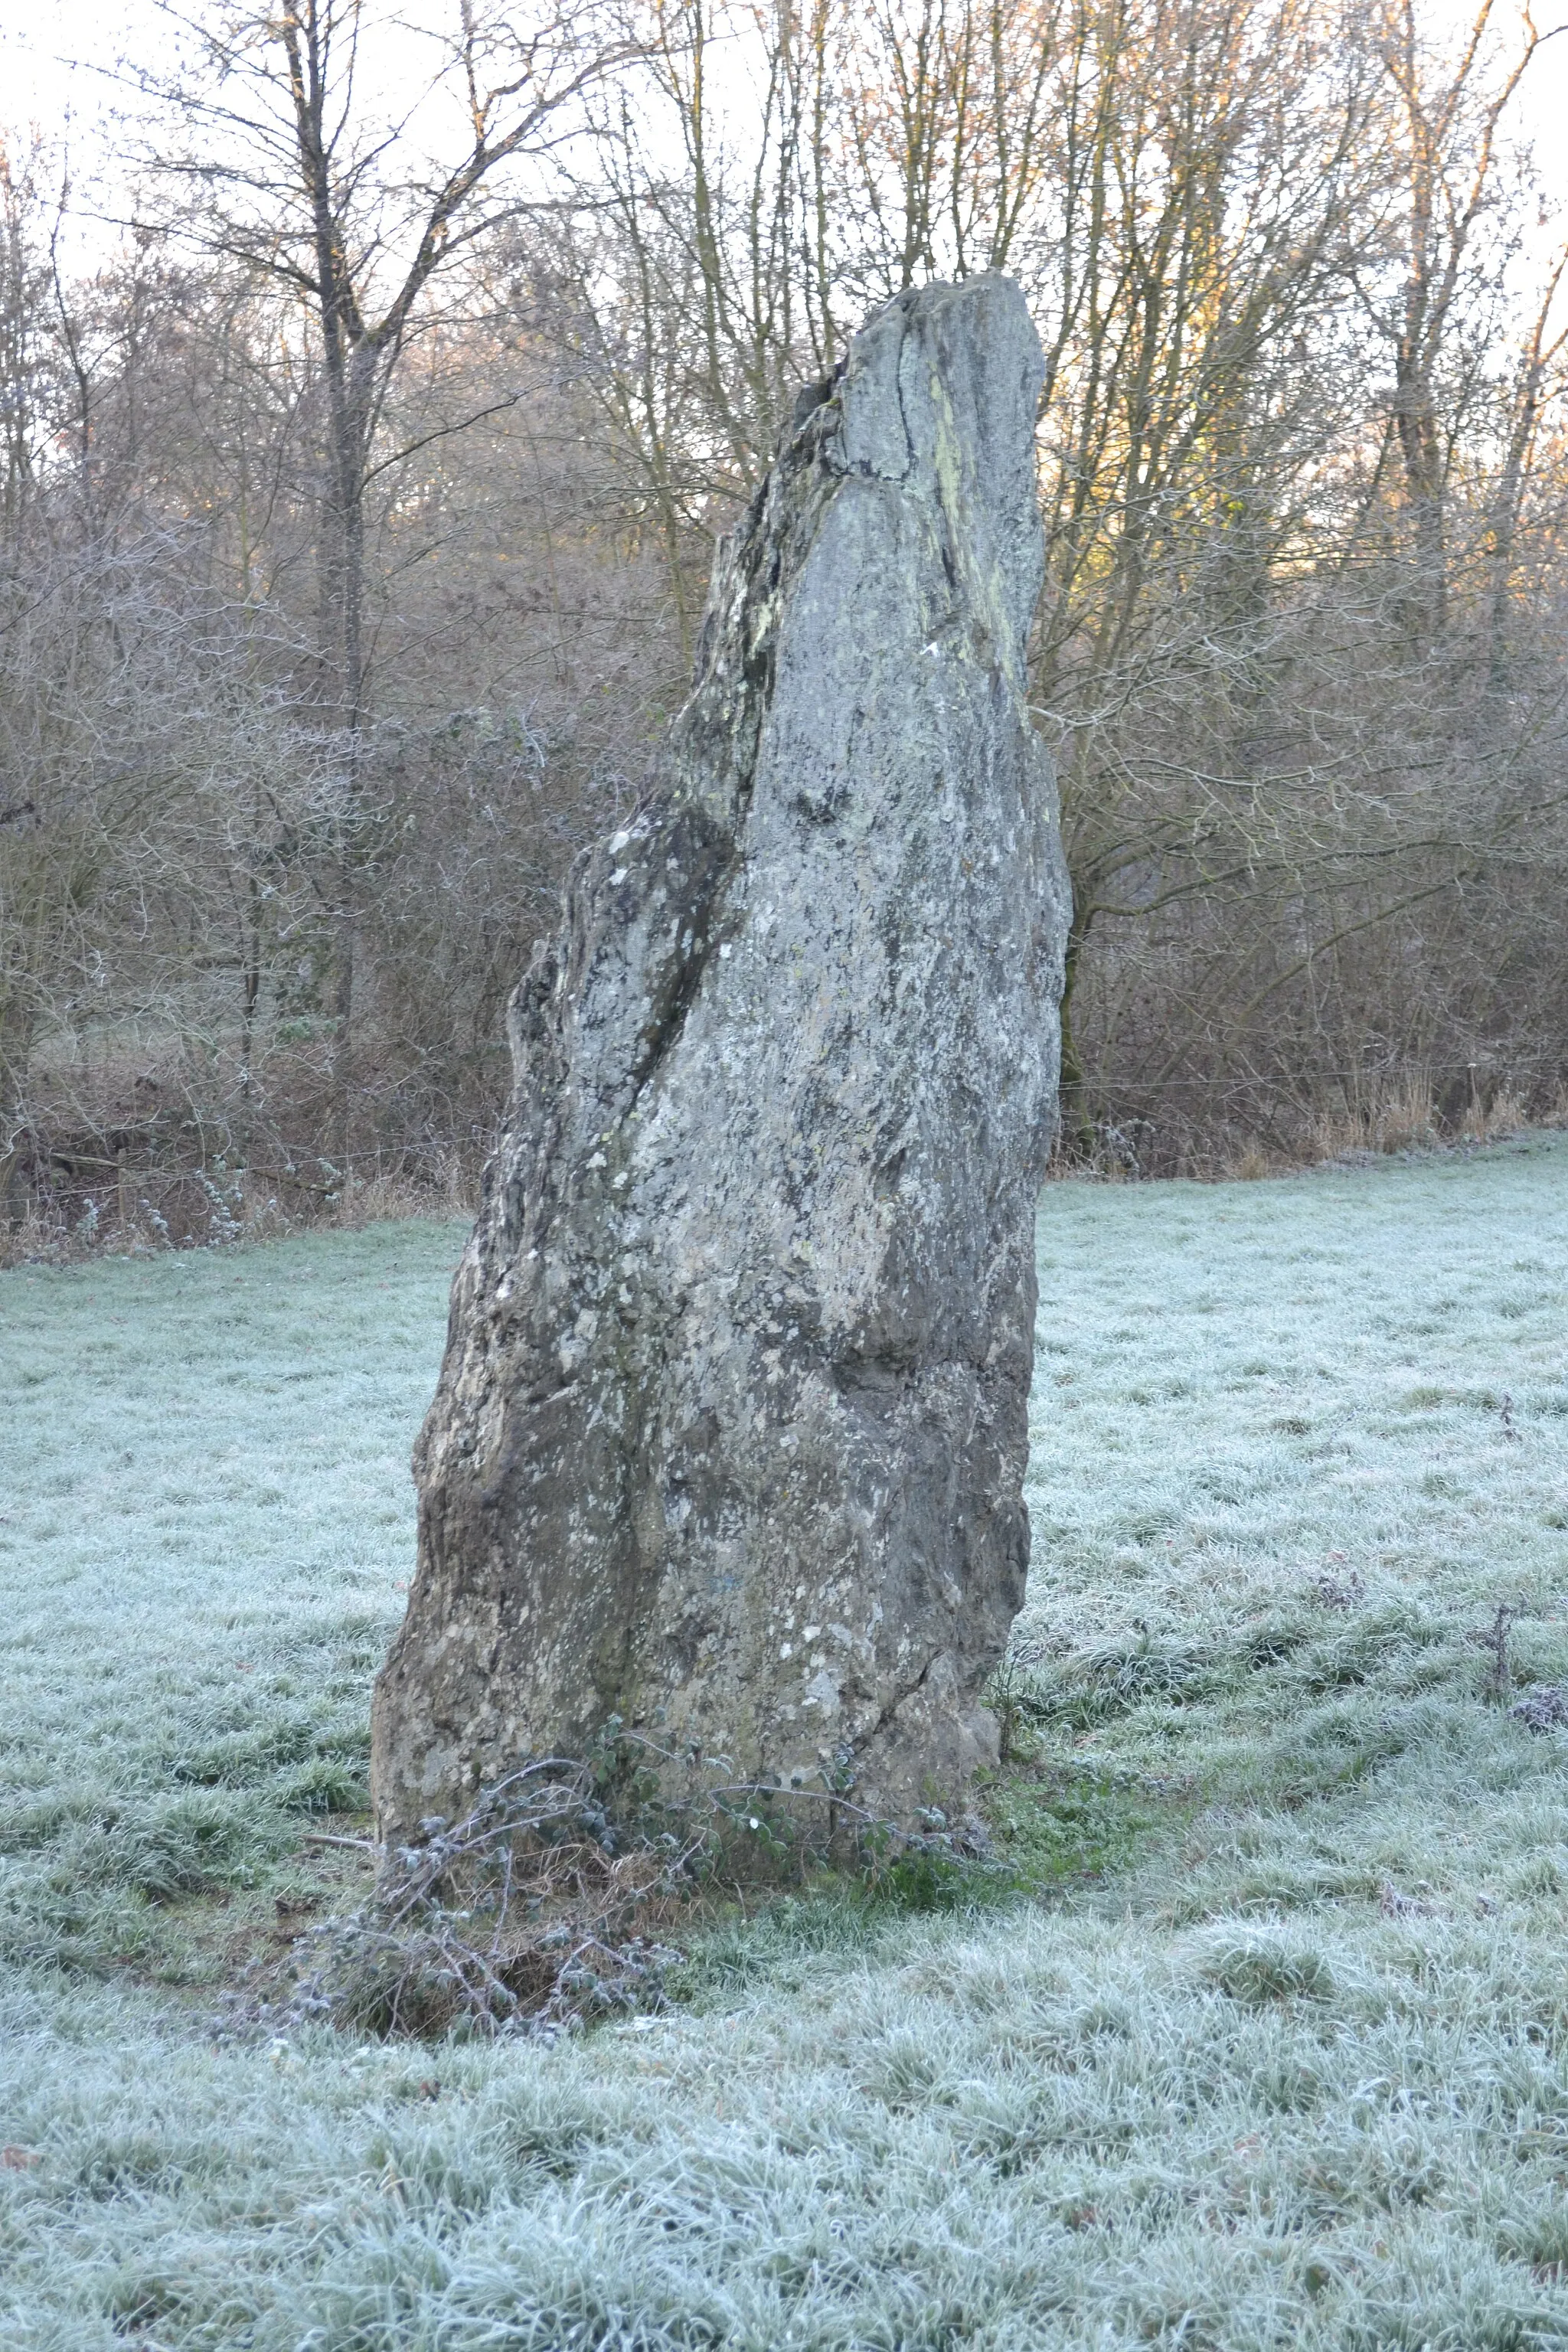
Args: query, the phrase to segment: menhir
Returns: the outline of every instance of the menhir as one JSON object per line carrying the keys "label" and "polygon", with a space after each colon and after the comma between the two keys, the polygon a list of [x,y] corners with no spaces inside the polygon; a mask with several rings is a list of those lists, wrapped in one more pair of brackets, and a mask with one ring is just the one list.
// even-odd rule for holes
{"label": "menhir", "polygon": [[1022,1599],[1030,1541],[1022,1494],[1036,1296],[1032,1221],[1053,1124],[1068,898],[1050,766],[1025,708],[1025,644],[1043,572],[1032,434],[1042,356],[1017,288],[991,275],[900,295],[858,335],[839,373],[799,402],[794,429],[718,563],[693,694],[674,727],[646,812],[578,865],[558,940],[536,956],[510,1008],[516,1092],[454,1290],[445,1367],[415,1458],[421,1504],[419,1570],[374,1698],[373,1776],[380,1834],[404,1838],[529,1756],[580,1756],[616,1717],[669,1790],[718,1775],[847,1795],[880,1819],[951,1801],[997,1745],[978,1696]]}

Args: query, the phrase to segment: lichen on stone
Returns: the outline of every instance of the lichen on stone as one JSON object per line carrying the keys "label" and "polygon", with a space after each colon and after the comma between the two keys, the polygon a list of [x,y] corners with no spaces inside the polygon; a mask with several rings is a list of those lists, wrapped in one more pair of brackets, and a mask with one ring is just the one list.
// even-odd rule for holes
{"label": "lichen on stone", "polygon": [[516,1090],[454,1291],[446,1362],[416,1457],[422,1507],[418,1576],[375,1696],[374,1785],[382,1833],[403,1837],[531,1756],[585,1753],[612,1718],[668,1785],[712,1766],[903,1819],[955,1795],[996,1744],[979,1696],[1023,1596],[1029,1529],[1022,1497],[1035,1303],[1032,1213],[1053,1129],[1068,895],[1050,764],[1025,705],[1025,646],[1044,567],[1032,443],[1042,357],[1018,289],[994,274],[904,294],[868,323],[838,373],[810,397],[717,565],[695,681],[637,817],[579,861],[558,936],[539,951],[510,1009]]}

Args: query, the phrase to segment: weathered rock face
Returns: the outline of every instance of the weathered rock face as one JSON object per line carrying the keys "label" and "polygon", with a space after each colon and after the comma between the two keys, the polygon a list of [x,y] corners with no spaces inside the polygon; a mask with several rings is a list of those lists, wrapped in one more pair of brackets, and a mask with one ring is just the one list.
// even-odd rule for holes
{"label": "weathered rock face", "polygon": [[870,320],[835,380],[800,403],[796,426],[719,563],[694,693],[674,729],[648,811],[580,864],[555,947],[537,956],[510,1008],[517,1092],[454,1292],[445,1368],[415,1459],[422,1503],[418,1577],[375,1694],[373,1777],[382,1834],[406,1834],[528,1754],[579,1754],[612,1715],[654,1745],[676,1781],[695,1756],[808,1788],[847,1768],[856,1801],[894,1819],[953,1794],[996,1745],[977,1696],[1022,1598],[1029,1538],[1022,1494],[1035,1304],[1033,1213],[1053,1124],[1067,898],[1049,764],[1025,710],[1023,650],[1043,571],[1032,459],[1040,351],[1018,289],[994,275],[905,294]]}

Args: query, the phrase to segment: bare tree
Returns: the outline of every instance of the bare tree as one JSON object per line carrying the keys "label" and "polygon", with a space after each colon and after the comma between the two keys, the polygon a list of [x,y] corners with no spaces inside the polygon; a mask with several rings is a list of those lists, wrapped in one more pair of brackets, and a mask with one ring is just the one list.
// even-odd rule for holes
{"label": "bare tree", "polygon": [[[394,12],[363,0],[290,0],[283,6],[247,5],[193,16],[168,0],[164,11],[195,43],[200,68],[166,87],[196,141],[178,171],[201,192],[184,224],[211,251],[279,282],[303,303],[320,347],[323,399],[323,481],[320,555],[321,631],[330,709],[341,732],[342,814],[337,927],[337,1151],[346,1163],[353,1093],[353,1024],[359,836],[364,822],[359,744],[368,709],[369,647],[365,614],[367,492],[411,452],[381,442],[390,389],[434,287],[514,215],[524,195],[515,178],[578,127],[573,106],[626,50],[605,36],[592,0],[562,0],[531,23],[484,0],[457,0],[449,30],[415,40]],[[411,65],[421,73],[412,102],[388,101]],[[459,415],[431,429],[449,434],[472,420]],[[429,147],[456,132],[447,154],[433,159]]]}
{"label": "bare tree", "polygon": [[1335,0],[626,0],[620,24],[560,12],[529,29],[456,3],[443,38],[400,26],[389,0],[185,0],[182,152],[122,247],[70,278],[51,168],[13,151],[0,267],[5,485],[0,674],[0,1047],[11,1177],[41,1150],[58,1200],[145,1150],[199,1217],[240,1162],[293,1201],[334,1199],[349,1156],[418,1167],[486,1126],[503,1083],[499,1007],[577,845],[636,793],[648,741],[679,696],[712,546],[869,306],[921,278],[1005,265],[1026,286],[1047,348],[1038,446],[1049,572],[1032,657],[1035,706],[1057,742],[1078,908],[1069,957],[1066,1108],[1077,1148],[1148,1169],[1304,1148],[1323,1120],[1366,1132],[1380,1097],[1470,1109],[1504,1074],[1545,1102],[1564,1073],[1568,548],[1564,278],[1530,218],[1542,192],[1510,134],[1531,26],[1514,41],[1489,7],[1445,49],[1402,5],[1355,12]]}
{"label": "bare tree", "polygon": [[[575,213],[534,268],[544,316],[572,352],[657,529],[683,618],[707,544],[755,480],[797,384],[811,378],[865,306],[927,275],[1006,265],[1032,292],[1048,348],[1040,439],[1049,566],[1034,672],[1041,720],[1057,731],[1078,909],[1069,952],[1065,1093],[1070,1128],[1089,1149],[1135,1029],[1155,1109],[1169,1089],[1278,1088],[1280,1065],[1229,1075],[1363,937],[1389,949],[1384,992],[1412,958],[1391,942],[1509,849],[1528,772],[1544,792],[1544,701],[1482,721],[1467,701],[1469,654],[1447,626],[1451,577],[1467,583],[1456,619],[1471,635],[1479,562],[1490,610],[1520,626],[1523,609],[1505,587],[1548,544],[1540,481],[1558,351],[1553,277],[1500,368],[1527,183],[1502,136],[1536,33],[1509,53],[1486,7],[1447,64],[1398,6],[1370,20],[1317,0],[916,0],[811,15],[659,2],[644,78],[630,81],[584,151]],[[1171,1036],[1152,1035],[1146,1005],[1163,972]],[[1141,1003],[1135,1022],[1110,1011],[1120,972]],[[1525,625],[1532,677],[1544,643]]]}
{"label": "bare tree", "polygon": [[1446,627],[1449,584],[1446,527],[1447,497],[1467,395],[1484,379],[1487,348],[1500,325],[1503,292],[1496,240],[1482,236],[1488,214],[1497,209],[1510,160],[1501,140],[1510,109],[1544,40],[1526,5],[1513,54],[1499,54],[1496,0],[1481,0],[1452,55],[1423,26],[1414,0],[1388,0],[1372,37],[1394,100],[1387,128],[1394,209],[1390,229],[1397,266],[1387,295],[1363,285],[1363,299],[1394,362],[1394,382],[1388,414],[1414,527],[1414,561],[1418,581],[1412,608],[1431,633]]}

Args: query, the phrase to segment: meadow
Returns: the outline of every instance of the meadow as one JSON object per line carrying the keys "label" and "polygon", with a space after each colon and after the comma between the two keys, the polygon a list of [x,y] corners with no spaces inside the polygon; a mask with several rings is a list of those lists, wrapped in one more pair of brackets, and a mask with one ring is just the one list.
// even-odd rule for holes
{"label": "meadow", "polygon": [[1568,2343],[1568,1733],[1531,1727],[1510,1706],[1568,1673],[1568,1138],[1537,1134],[1500,1146],[1221,1186],[1052,1184],[1041,1205],[1031,1595],[997,1693],[1013,1754],[985,1801],[999,1860],[892,1902],[831,1886],[695,1921],[668,2008],[542,2042],[384,2042],[312,2027],[258,2036],[225,2024],[236,1974],[353,1892],[364,1867],[354,1850],[310,1841],[353,1830],[365,1801],[368,1690],[413,1564],[408,1446],[435,1376],[459,1227],[425,1223],[0,1277],[0,2343],[19,2352],[491,2352],[491,2347],[943,2352],[1131,2346],[1489,2351]]}

